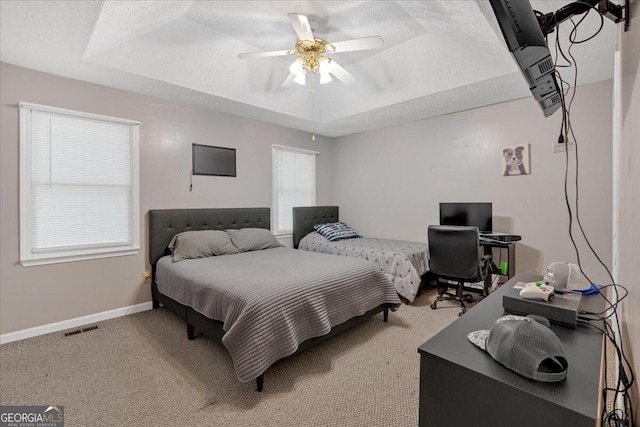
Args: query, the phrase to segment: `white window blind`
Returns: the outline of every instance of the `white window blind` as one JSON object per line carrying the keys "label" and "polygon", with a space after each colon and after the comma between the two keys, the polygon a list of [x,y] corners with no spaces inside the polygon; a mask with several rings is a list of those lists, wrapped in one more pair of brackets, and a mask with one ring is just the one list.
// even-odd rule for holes
{"label": "white window blind", "polygon": [[138,189],[138,122],[25,103],[20,103],[21,140],[21,261],[23,265],[33,265],[136,253],[139,248]]}
{"label": "white window blind", "polygon": [[273,146],[273,173],[274,193],[273,226],[275,234],[286,234],[293,232],[292,208],[298,206],[314,206],[316,202],[316,152],[281,146]]}

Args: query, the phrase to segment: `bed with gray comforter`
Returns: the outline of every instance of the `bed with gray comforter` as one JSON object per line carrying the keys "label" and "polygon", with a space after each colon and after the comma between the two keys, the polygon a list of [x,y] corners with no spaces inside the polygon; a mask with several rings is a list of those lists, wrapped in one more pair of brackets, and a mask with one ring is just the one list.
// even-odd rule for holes
{"label": "bed with gray comforter", "polygon": [[164,256],[157,264],[156,281],[160,292],[212,319],[222,321],[225,334],[221,340],[231,355],[237,376],[242,381],[253,381],[274,362],[295,352],[300,344],[308,339],[328,334],[333,327],[385,303],[400,304],[394,288],[384,274],[364,260],[312,253],[285,248],[273,248],[264,250],[173,262],[171,256]]}
{"label": "bed with gray comforter", "polygon": [[386,323],[388,311],[399,307],[400,301],[391,283],[379,269],[363,260],[299,251],[282,247],[273,247],[269,249],[245,248],[230,254],[175,261],[169,248],[178,234],[186,232],[220,230],[231,236],[250,229],[270,229],[270,208],[221,208],[217,209],[166,209],[149,211],[149,259],[152,270],[151,289],[154,309],[162,305],[186,321],[188,339],[194,339],[197,332],[219,341],[229,350],[238,379],[242,381],[256,380],[257,390],[261,392],[265,370],[277,360],[311,347],[359,323],[370,316],[383,312]]}
{"label": "bed with gray comforter", "polygon": [[364,259],[373,263],[390,279],[399,295],[405,298],[409,302],[413,302],[419,292],[423,273],[428,272],[428,247],[427,243],[365,237],[351,238],[338,241],[330,241],[315,231],[313,227],[318,224],[333,223],[339,221],[339,208],[335,206],[315,206],[311,207],[293,207],[293,243],[295,248],[302,250]]}
{"label": "bed with gray comforter", "polygon": [[308,233],[300,242],[297,249],[313,252],[364,259],[373,263],[390,279],[398,294],[405,298],[410,302],[414,301],[420,289],[421,277],[428,269],[428,247],[426,243],[364,237],[331,242],[316,232]]}

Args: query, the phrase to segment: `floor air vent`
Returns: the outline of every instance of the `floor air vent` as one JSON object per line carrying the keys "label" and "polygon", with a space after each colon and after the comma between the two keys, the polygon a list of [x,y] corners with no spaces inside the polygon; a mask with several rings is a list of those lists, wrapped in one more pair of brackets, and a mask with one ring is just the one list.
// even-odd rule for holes
{"label": "floor air vent", "polygon": [[65,337],[67,337],[79,334],[85,332],[93,331],[94,330],[98,329],[98,327],[99,326],[96,325],[92,326],[77,330],[66,332],[64,334]]}

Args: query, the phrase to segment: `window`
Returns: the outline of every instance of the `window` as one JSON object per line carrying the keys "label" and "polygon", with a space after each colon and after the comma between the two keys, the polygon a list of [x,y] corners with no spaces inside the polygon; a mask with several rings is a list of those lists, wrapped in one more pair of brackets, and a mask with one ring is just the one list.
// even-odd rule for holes
{"label": "window", "polygon": [[20,262],[25,266],[134,254],[139,250],[138,138],[139,122],[20,102]]}
{"label": "window", "polygon": [[314,206],[316,202],[316,158],[317,152],[282,146],[273,145],[273,193],[274,197],[273,206],[273,229],[275,234],[289,234],[293,232],[292,208],[298,206]]}

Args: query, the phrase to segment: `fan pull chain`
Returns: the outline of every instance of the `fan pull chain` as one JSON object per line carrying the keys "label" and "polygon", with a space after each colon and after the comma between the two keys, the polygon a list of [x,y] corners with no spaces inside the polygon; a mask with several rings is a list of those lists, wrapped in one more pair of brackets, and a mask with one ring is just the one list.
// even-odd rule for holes
{"label": "fan pull chain", "polygon": [[310,92],[312,96],[312,121],[313,131],[311,141],[315,141],[316,137],[315,132],[316,128],[315,115],[315,93],[314,89],[315,85],[315,79],[312,79],[311,85],[312,85]]}

